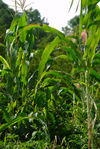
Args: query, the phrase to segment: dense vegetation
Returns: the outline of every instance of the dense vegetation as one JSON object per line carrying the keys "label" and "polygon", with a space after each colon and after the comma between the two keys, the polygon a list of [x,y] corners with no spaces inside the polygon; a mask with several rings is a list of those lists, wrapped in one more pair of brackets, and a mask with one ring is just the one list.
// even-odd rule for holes
{"label": "dense vegetation", "polygon": [[[0,43],[1,43],[5,44],[5,40],[6,28],[7,30],[10,26],[12,19],[13,21],[14,14],[14,10],[9,8],[8,7],[5,3],[2,2],[2,0],[0,0]],[[0,49],[0,54],[3,56],[5,56],[5,51],[3,47],[1,48]]]}
{"label": "dense vegetation", "polygon": [[[100,0],[81,0],[81,6],[79,24],[79,32],[73,35],[72,34],[67,36],[55,29],[48,26],[47,23],[31,24],[29,22],[29,14],[24,12],[22,13],[16,13],[9,30],[6,34],[6,44],[4,45],[0,44],[1,47],[5,48],[6,54],[5,59],[1,54],[0,59],[0,129],[0,148],[3,149],[64,149],[100,149],[100,76],[100,50],[99,46],[100,36],[100,9],[97,4]],[[83,25],[87,36],[86,42],[82,41],[81,36],[83,29]]]}

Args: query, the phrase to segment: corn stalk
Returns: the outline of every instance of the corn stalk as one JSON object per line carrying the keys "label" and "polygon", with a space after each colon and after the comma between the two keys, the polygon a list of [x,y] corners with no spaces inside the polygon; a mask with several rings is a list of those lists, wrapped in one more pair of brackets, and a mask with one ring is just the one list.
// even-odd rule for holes
{"label": "corn stalk", "polygon": [[87,108],[87,112],[88,126],[88,149],[91,149],[91,125],[90,112],[90,103],[89,92],[88,79],[88,71],[86,70],[85,74],[85,78],[86,90],[86,94]]}

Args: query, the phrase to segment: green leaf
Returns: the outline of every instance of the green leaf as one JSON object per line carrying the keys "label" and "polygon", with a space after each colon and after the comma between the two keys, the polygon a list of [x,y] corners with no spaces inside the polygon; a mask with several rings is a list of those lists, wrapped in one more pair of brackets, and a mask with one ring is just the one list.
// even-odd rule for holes
{"label": "green leaf", "polygon": [[91,63],[95,55],[95,50],[99,42],[100,38],[100,28],[98,28],[97,33],[96,31],[95,36],[90,46],[90,49],[88,57],[89,55],[89,58],[90,61]]}
{"label": "green leaf", "polygon": [[28,47],[29,55],[33,47],[34,41],[33,29],[32,29],[28,32],[27,36],[27,40],[29,44],[29,49]]}
{"label": "green leaf", "polygon": [[7,84],[5,83],[1,83],[0,81],[0,87],[5,88]]}
{"label": "green leaf", "polygon": [[69,12],[72,7],[74,0],[72,0],[70,5]]}
{"label": "green leaf", "polygon": [[28,70],[26,60],[26,56],[24,54],[23,56],[22,69],[22,73],[21,78],[22,76],[21,80],[25,86],[26,84],[27,86],[27,74]]}
{"label": "green leaf", "polygon": [[23,29],[26,25],[27,27],[27,18],[26,13],[24,13],[19,20],[18,25],[19,29],[21,29],[21,31],[20,38],[21,42],[25,42],[27,34],[27,32]]}
{"label": "green leaf", "polygon": [[19,121],[23,121],[21,120],[28,118],[26,117],[19,117],[12,120],[9,120],[9,122],[1,125],[0,128],[0,133],[4,130],[13,125],[19,122]]}
{"label": "green leaf", "polygon": [[51,78],[48,77],[45,79],[44,80],[42,83],[41,87],[43,87],[47,86],[51,84],[51,85],[57,83],[57,82],[61,82],[61,79]]}
{"label": "green leaf", "polygon": [[100,20],[96,20],[98,21],[95,21],[90,24],[89,24],[88,28],[91,26],[95,25],[99,25],[100,24]]}
{"label": "green leaf", "polygon": [[92,65],[95,66],[100,65],[100,59],[95,59],[94,61],[93,59]]}
{"label": "green leaf", "polygon": [[88,6],[91,5],[96,5],[99,1],[100,3],[100,0],[88,0]]}
{"label": "green leaf", "polygon": [[39,25],[34,24],[36,25],[33,24],[31,24],[23,28],[24,31],[32,30],[33,28],[33,30],[37,28],[43,28]]}
{"label": "green leaf", "polygon": [[91,12],[90,12],[86,14],[83,19],[83,24],[87,26],[88,26],[89,22],[90,23],[89,19],[90,21]]}
{"label": "green leaf", "polygon": [[66,55],[60,55],[54,58],[55,60],[59,58],[62,59],[66,59],[68,61],[72,62],[73,61],[72,57],[70,57]]}
{"label": "green leaf", "polygon": [[100,59],[100,52],[96,54],[95,53],[95,58],[96,58]]}
{"label": "green leaf", "polygon": [[[87,40],[86,45],[86,49],[84,54],[83,57],[84,58],[88,57],[89,62],[91,63],[95,56],[95,50],[99,42],[100,38],[99,34],[100,36],[100,28],[96,29],[94,27],[94,30],[92,34],[91,34]],[[92,42],[91,43],[91,41],[92,41]]]}
{"label": "green leaf", "polygon": [[18,24],[19,29],[24,27],[27,26],[27,16],[25,12],[20,18]]}
{"label": "green leaf", "polygon": [[50,55],[57,45],[57,44],[61,42],[60,41],[59,37],[56,37],[44,50],[42,55],[39,67],[38,72],[39,79],[44,69]]}
{"label": "green leaf", "polygon": [[62,74],[64,73],[57,71],[53,71],[51,70],[47,72],[46,71],[41,74],[40,78],[35,87],[35,91],[34,96],[36,96],[37,90],[39,85],[44,77],[51,75],[56,78],[58,79],[62,79],[63,80],[64,78],[64,82],[68,84],[70,88],[72,88],[72,84],[70,79],[72,76],[71,75],[66,73],[67,74]]}
{"label": "green leaf", "polygon": [[[68,49],[70,47],[71,48],[75,50],[76,50],[77,46],[77,45],[78,44],[74,43],[73,42],[70,38],[66,37],[64,39],[65,43],[67,43],[67,45]],[[68,47],[68,46],[69,46],[69,47]]]}
{"label": "green leaf", "polygon": [[73,48],[66,47],[62,47],[63,49],[67,51],[67,53],[70,58],[69,59],[73,61],[78,61],[76,60],[80,58],[81,57],[77,58],[76,54],[77,52],[77,50],[75,54],[75,50],[71,49]]}
{"label": "green leaf", "polygon": [[21,46],[18,53],[18,57],[16,63],[16,67],[19,67],[21,63],[23,52],[22,53],[22,48]]}
{"label": "green leaf", "polygon": [[7,34],[11,33],[9,32],[11,31],[16,32],[16,27],[18,24],[18,20],[19,22],[20,16],[18,15],[16,15],[13,20],[11,24],[10,28]]}
{"label": "green leaf", "polygon": [[79,32],[79,39],[81,40],[82,27],[83,23],[83,16],[82,11],[83,7],[82,4],[82,0],[81,0],[81,4],[80,15],[80,19]]}
{"label": "green leaf", "polygon": [[11,69],[7,61],[1,56],[0,57],[0,61],[4,64],[5,64],[8,69]]}
{"label": "green leaf", "polygon": [[82,0],[82,8],[85,8],[87,5],[87,0]]}
{"label": "green leaf", "polygon": [[0,43],[0,47],[2,47],[6,48],[6,46],[4,44]]}
{"label": "green leaf", "polygon": [[41,119],[34,115],[30,116],[20,116],[14,119],[10,120],[9,121],[9,122],[1,125],[0,128],[0,134],[2,132],[9,127],[23,120],[32,118],[36,119],[42,123],[40,124],[47,126],[45,124]]}
{"label": "green leaf", "polygon": [[90,72],[90,76],[96,79],[96,80],[100,82],[100,74],[95,71],[96,70],[91,69]]}
{"label": "green leaf", "polygon": [[49,25],[44,24],[42,28],[45,32],[50,32],[54,33],[59,37],[62,39],[66,36],[61,32],[54,28],[47,26]]}
{"label": "green leaf", "polygon": [[3,116],[6,122],[9,122],[10,119],[9,114],[4,108],[2,108],[3,114]]}

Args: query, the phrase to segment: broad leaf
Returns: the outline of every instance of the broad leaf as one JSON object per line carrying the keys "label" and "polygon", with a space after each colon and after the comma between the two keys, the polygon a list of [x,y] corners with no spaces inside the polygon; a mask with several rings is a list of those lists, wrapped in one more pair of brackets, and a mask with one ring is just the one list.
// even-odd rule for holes
{"label": "broad leaf", "polygon": [[21,31],[20,38],[21,42],[25,42],[27,34],[28,33],[24,30],[23,29],[26,25],[27,27],[27,17],[25,13],[23,15],[19,20],[18,25],[19,29],[22,28]]}
{"label": "broad leaf", "polygon": [[60,40],[57,36],[44,50],[42,55],[39,67],[38,75],[40,79],[40,77],[44,69],[50,55],[57,45],[59,42],[60,44]]}

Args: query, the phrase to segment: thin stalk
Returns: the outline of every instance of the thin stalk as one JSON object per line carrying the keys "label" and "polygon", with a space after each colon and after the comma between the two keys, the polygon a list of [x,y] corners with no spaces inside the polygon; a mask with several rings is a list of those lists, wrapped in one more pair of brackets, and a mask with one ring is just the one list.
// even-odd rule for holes
{"label": "thin stalk", "polygon": [[15,0],[15,15],[17,12],[17,1]]}
{"label": "thin stalk", "polygon": [[80,1],[81,3],[80,15],[80,19],[79,30],[79,50],[80,48],[81,43],[81,39],[82,27],[83,18],[82,11],[82,0]]}
{"label": "thin stalk", "polygon": [[[81,97],[82,103],[83,113],[85,109],[84,102],[84,91],[85,93],[84,88],[82,85],[81,87],[82,92]],[[80,81],[83,82],[84,81],[83,74],[84,73],[80,73]]]}
{"label": "thin stalk", "polygon": [[94,103],[95,113],[95,117],[93,121],[93,129],[94,129],[97,117],[97,111],[98,113],[97,107],[95,101]]}
{"label": "thin stalk", "polygon": [[89,94],[88,81],[88,72],[86,69],[85,76],[86,90],[86,94],[87,106],[87,110],[88,124],[88,149],[91,149],[91,126],[90,113],[90,101]]}
{"label": "thin stalk", "polygon": [[74,111],[75,99],[75,93],[73,93],[73,109],[72,122],[72,127],[74,127]]}

